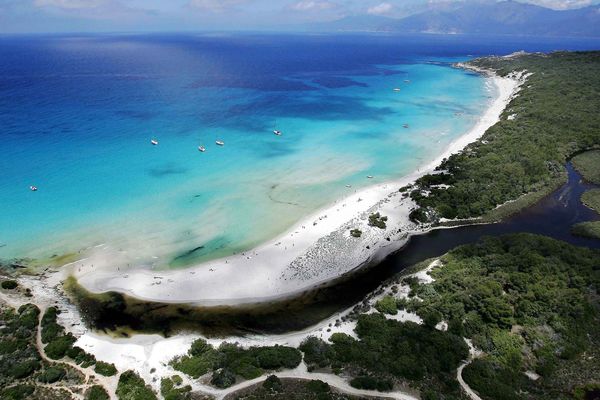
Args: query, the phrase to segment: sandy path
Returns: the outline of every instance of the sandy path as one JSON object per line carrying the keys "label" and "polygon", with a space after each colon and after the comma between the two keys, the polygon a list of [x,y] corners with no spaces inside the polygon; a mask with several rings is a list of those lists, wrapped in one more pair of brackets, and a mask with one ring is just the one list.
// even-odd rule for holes
{"label": "sandy path", "polygon": [[[303,361],[295,370],[278,372],[273,374],[281,378],[289,378],[309,380],[320,380],[327,383],[339,391],[343,393],[355,396],[365,396],[381,398],[385,398],[403,400],[419,400],[419,398],[407,393],[399,392],[381,392],[369,390],[363,390],[354,388],[347,383],[343,378],[333,374],[317,373],[312,373],[308,372],[305,364]],[[212,394],[218,399],[222,399],[228,395],[262,382],[267,379],[267,375],[238,384],[224,390],[213,390]]]}

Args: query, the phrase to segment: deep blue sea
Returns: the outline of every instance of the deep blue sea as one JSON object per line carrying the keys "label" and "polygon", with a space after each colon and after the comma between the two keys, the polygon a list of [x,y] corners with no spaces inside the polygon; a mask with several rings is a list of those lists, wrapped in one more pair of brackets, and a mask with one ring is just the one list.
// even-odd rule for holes
{"label": "deep blue sea", "polygon": [[[485,78],[450,67],[451,62],[489,54],[504,55],[519,50],[600,49],[598,40],[578,39],[493,38],[462,36],[442,36],[223,34],[166,35],[0,36],[0,258],[51,256],[105,243],[126,249],[139,261],[152,257],[165,266],[178,266],[243,250],[283,232],[295,222],[348,192],[348,183],[354,189],[405,175],[438,155],[451,142],[473,126],[495,93]],[[194,248],[194,257],[176,261]],[[215,146],[215,140],[223,140],[225,146]],[[197,151],[202,144],[207,152]]]}

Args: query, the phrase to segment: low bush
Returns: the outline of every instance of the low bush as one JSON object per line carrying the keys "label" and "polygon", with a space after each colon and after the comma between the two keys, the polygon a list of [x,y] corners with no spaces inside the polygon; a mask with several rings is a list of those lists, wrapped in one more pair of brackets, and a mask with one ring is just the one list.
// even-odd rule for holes
{"label": "low bush", "polygon": [[269,391],[278,392],[282,390],[283,386],[281,381],[278,377],[274,375],[271,375],[267,377],[267,378],[263,383],[263,387]]}
{"label": "low bush", "polygon": [[369,390],[385,391],[389,391],[393,389],[393,384],[391,380],[385,379],[380,379],[369,376],[359,376],[352,379],[350,383],[351,386],[358,389]]}
{"label": "low bush", "polygon": [[85,392],[84,399],[87,400],[108,400],[110,399],[109,395],[105,389],[101,386],[99,385],[95,385],[91,387]]}
{"label": "low bush", "polygon": [[18,284],[15,280],[4,280],[6,281],[2,281],[1,286],[4,289],[11,290],[17,288]]}
{"label": "low bush", "polygon": [[38,376],[38,380],[43,383],[53,383],[58,381],[64,378],[66,374],[65,369],[60,367],[54,367],[54,366],[46,369]]}
{"label": "low bush", "polygon": [[24,400],[29,399],[34,392],[36,387],[29,385],[17,385],[3,389],[0,393],[2,394],[1,398],[7,400]]}
{"label": "low bush", "polygon": [[129,370],[121,374],[117,385],[116,394],[119,400],[157,400],[157,397],[151,387],[146,384],[144,380],[132,370]]}
{"label": "low bush", "polygon": [[398,310],[396,300],[393,296],[387,295],[376,302],[375,306],[376,310],[382,313],[392,315],[396,315]]}
{"label": "low bush", "polygon": [[114,364],[98,361],[95,366],[95,372],[101,375],[106,376],[114,376],[117,372],[117,370]]}
{"label": "low bush", "polygon": [[228,369],[223,368],[214,372],[211,379],[211,384],[219,388],[227,388],[231,386],[236,382],[236,378],[234,373]]}

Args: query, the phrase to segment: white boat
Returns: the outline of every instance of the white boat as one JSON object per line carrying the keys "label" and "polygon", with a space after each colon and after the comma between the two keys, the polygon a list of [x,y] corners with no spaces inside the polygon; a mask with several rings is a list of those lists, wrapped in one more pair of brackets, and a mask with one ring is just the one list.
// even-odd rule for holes
{"label": "white boat", "polygon": [[347,188],[351,188],[351,185],[349,184],[346,185]]}
{"label": "white boat", "polygon": [[409,124],[403,124],[404,129],[405,128],[409,128]]}
{"label": "white boat", "polygon": [[367,178],[369,179],[373,179],[373,176],[372,175],[368,175]]}
{"label": "white boat", "polygon": [[215,143],[217,144],[215,145],[224,146],[224,142],[219,140],[218,139]]}
{"label": "white boat", "polygon": [[160,143],[155,139],[151,139],[151,141],[150,141],[152,145],[157,145]]}
{"label": "white boat", "polygon": [[37,191],[38,189],[37,187],[32,185],[31,187],[30,185],[30,190],[33,191]]}
{"label": "white boat", "polygon": [[395,92],[399,92],[402,90],[399,88],[394,88],[393,91]]}
{"label": "white boat", "polygon": [[205,152],[206,150],[207,149],[203,146],[199,146],[198,149],[200,152]]}
{"label": "white boat", "polygon": [[282,132],[278,130],[274,130],[273,133],[278,136],[281,136],[282,134]]}
{"label": "white boat", "polygon": [[407,79],[403,81],[406,83],[410,83],[411,81]]}

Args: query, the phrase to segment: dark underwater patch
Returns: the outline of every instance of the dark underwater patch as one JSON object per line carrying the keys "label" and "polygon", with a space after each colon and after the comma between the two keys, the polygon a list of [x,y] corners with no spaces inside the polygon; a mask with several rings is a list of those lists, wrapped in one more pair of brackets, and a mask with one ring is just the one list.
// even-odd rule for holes
{"label": "dark underwater patch", "polygon": [[161,166],[153,167],[147,170],[148,174],[154,177],[161,178],[167,176],[184,174],[188,172],[188,169],[183,167],[170,164]]}

